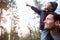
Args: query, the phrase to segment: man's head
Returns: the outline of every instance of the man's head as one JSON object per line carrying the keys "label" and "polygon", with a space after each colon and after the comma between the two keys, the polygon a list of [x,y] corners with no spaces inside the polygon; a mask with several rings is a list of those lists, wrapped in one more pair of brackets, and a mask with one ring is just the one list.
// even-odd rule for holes
{"label": "man's head", "polygon": [[51,29],[59,28],[60,20],[60,15],[56,13],[50,12],[44,21],[45,25],[44,29],[53,30]]}
{"label": "man's head", "polygon": [[45,6],[46,11],[47,10],[54,11],[57,9],[58,4],[55,2],[48,2]]}

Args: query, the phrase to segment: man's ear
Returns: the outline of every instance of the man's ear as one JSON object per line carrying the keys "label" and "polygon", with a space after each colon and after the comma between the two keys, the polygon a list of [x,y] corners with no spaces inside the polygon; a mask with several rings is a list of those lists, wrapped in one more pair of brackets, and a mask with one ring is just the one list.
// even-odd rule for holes
{"label": "man's ear", "polygon": [[55,23],[56,26],[59,26],[60,25],[60,21],[58,19]]}
{"label": "man's ear", "polygon": [[59,22],[59,29],[60,27],[60,20]]}

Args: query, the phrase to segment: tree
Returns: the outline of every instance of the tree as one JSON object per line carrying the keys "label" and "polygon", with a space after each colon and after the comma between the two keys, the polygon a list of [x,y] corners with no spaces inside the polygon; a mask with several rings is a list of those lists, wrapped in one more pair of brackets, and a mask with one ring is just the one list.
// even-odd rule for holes
{"label": "tree", "polygon": [[10,36],[10,40],[19,40],[19,37],[17,31],[16,33],[16,29],[15,26],[11,32]]}
{"label": "tree", "polygon": [[35,4],[38,9],[41,9],[42,5],[40,2],[41,1],[35,0],[34,0]]}
{"label": "tree", "polygon": [[[0,28],[2,26],[1,23],[1,22],[4,17],[2,17],[3,11],[2,12],[3,9],[7,11],[9,10],[10,11],[9,15],[7,14],[8,17],[10,14],[11,13],[13,14],[11,14],[13,18],[11,18],[12,20],[11,19],[11,24],[14,24],[14,26],[11,25],[11,29],[14,29],[13,26],[14,28],[17,23],[16,21],[18,20],[18,17],[16,13],[17,11],[16,12],[17,8],[15,1],[16,0],[0,0]],[[2,36],[0,37],[1,39],[2,40],[4,39],[5,40],[5,39],[8,40],[8,33],[6,32],[5,31],[3,36],[5,37],[2,39]],[[11,30],[13,34],[13,35],[17,35],[15,36],[13,36],[17,38],[18,37],[18,33],[13,31],[14,30]],[[11,37],[10,33],[9,34]],[[2,28],[1,31],[2,32]],[[4,20],[3,19],[3,21],[4,21]],[[3,33],[1,33],[1,34],[2,34]],[[10,40],[10,39],[9,38],[9,40]],[[12,38],[13,38],[13,37],[12,37]]]}
{"label": "tree", "polygon": [[[9,3],[11,10],[12,14],[11,15],[11,31],[10,36],[10,40],[19,40],[18,32],[16,32],[17,25],[16,27],[17,24],[18,26],[18,18],[19,20],[17,13],[16,15],[17,10],[17,6],[16,5],[15,0],[11,0],[10,5]],[[14,11],[14,9],[15,9],[15,10]]]}
{"label": "tree", "polygon": [[[36,36],[35,39],[36,40],[40,40],[40,36],[41,34],[39,30],[40,29],[36,30],[36,27],[34,25],[35,30],[34,34],[35,32],[34,36]],[[35,0],[34,0],[35,4],[38,9],[42,9],[41,8],[43,5],[39,2],[41,1]],[[34,17],[33,21],[34,20],[37,18],[40,18],[40,16],[35,13],[35,15],[36,15],[38,16]],[[38,23],[40,24],[39,21]],[[35,25],[36,25],[36,24],[35,23]]]}
{"label": "tree", "polygon": [[6,29],[2,26],[0,26],[1,30],[0,40],[8,40],[8,33]]}

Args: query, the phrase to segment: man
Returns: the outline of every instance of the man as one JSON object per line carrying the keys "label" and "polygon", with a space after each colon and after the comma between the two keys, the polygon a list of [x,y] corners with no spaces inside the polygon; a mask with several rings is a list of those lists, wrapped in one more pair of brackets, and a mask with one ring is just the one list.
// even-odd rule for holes
{"label": "man", "polygon": [[54,40],[60,40],[60,26],[59,28],[60,24],[60,15],[56,13],[53,13],[53,12],[49,14],[44,21],[45,25],[44,29],[50,30],[50,34],[51,34]]}
{"label": "man", "polygon": [[28,4],[25,5],[32,8],[31,9],[35,11],[36,13],[40,15],[40,30],[42,30],[41,35],[41,40],[53,40],[49,32],[49,31],[44,29],[44,22],[43,22],[48,14],[50,13],[48,12],[54,12],[57,8],[58,4],[55,2],[51,2],[47,3],[44,9],[45,10],[40,10],[35,7],[32,6]]}

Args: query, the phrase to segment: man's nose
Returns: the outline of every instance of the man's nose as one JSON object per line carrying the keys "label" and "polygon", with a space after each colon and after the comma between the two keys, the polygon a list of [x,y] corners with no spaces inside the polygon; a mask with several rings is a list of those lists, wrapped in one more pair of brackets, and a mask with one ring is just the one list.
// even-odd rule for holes
{"label": "man's nose", "polygon": [[44,23],[46,23],[46,20],[44,20]]}

